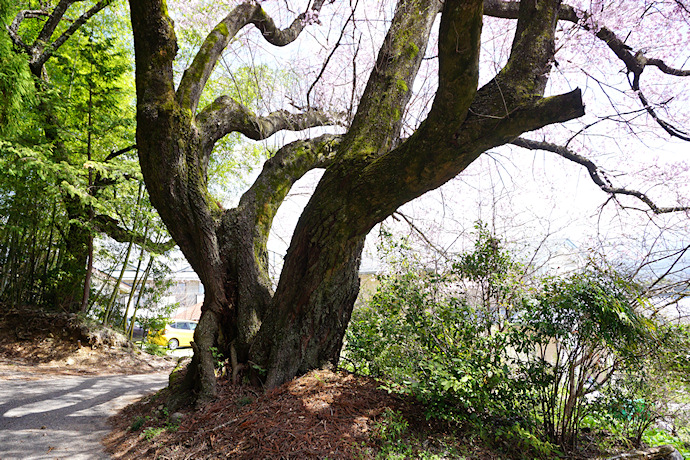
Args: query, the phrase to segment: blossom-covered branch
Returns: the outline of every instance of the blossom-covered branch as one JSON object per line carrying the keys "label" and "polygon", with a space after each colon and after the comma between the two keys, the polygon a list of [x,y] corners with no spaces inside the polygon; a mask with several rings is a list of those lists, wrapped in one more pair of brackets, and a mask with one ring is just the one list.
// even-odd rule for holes
{"label": "blossom-covered branch", "polygon": [[[609,47],[625,65],[628,73],[632,74],[631,87],[637,94],[644,108],[655,121],[670,135],[690,142],[690,133],[676,127],[661,118],[656,112],[653,106],[643,94],[640,87],[640,77],[647,66],[655,66],[663,73],[675,76],[690,76],[690,70],[677,69],[669,66],[661,59],[646,57],[642,50],[634,51],[610,29],[597,23],[588,12],[576,9],[567,5],[560,5],[558,19],[574,23],[591,32]],[[520,5],[519,1],[484,0],[484,15],[508,19],[517,19]]]}
{"label": "blossom-covered branch", "polygon": [[613,197],[617,195],[623,195],[635,197],[647,205],[652,212],[656,214],[660,214],[690,210],[690,206],[683,206],[661,207],[655,204],[645,193],[620,187],[614,187],[602,169],[589,159],[576,153],[564,146],[542,141],[536,141],[520,137],[510,142],[514,145],[531,150],[541,150],[554,153],[568,160],[584,166],[587,170],[594,183],[603,191]]}

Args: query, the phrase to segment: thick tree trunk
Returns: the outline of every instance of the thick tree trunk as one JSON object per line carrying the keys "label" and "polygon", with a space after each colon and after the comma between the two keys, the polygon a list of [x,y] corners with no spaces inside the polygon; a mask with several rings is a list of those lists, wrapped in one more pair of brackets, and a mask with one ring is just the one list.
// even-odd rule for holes
{"label": "thick tree trunk", "polygon": [[[259,140],[280,129],[304,129],[315,117],[278,113],[259,118],[233,99],[221,97],[196,114],[199,96],[224,47],[244,25],[255,24],[269,42],[282,45],[295,38],[305,23],[298,17],[285,35],[275,28],[255,2],[242,3],[208,35],[190,68],[185,71],[177,93],[173,87],[172,63],[177,49],[174,32],[163,0],[130,0],[137,66],[137,141],[141,166],[152,202],[206,288],[201,321],[195,332],[195,354],[182,387],[196,391],[201,402],[215,396],[215,380],[211,347],[217,346],[240,361],[248,360],[264,371],[267,387],[278,385],[298,374],[337,360],[358,289],[358,270],[364,239],[369,230],[402,205],[456,176],[488,149],[509,142],[522,133],[583,114],[579,91],[543,99],[544,83],[551,67],[558,1],[520,3],[517,34],[508,64],[489,84],[477,89],[483,1],[400,0],[349,132],[333,147],[333,136],[291,143],[266,162],[262,173],[235,210],[222,210],[207,193],[206,170],[214,142],[234,130]],[[266,256],[266,242],[273,218],[291,185],[310,168],[329,167],[298,223],[275,295],[271,295]],[[427,118],[410,138],[397,143],[402,119],[439,7],[444,6],[439,35],[439,90]]]}
{"label": "thick tree trunk", "polygon": [[84,284],[86,273],[90,241],[92,237],[91,232],[81,221],[86,214],[78,198],[66,198],[65,201],[68,217],[70,221],[60,266],[59,270],[64,274],[59,283],[46,295],[50,304],[64,311],[76,313],[81,311],[82,300],[84,293]]}
{"label": "thick tree trunk", "polygon": [[[330,364],[337,365],[345,333],[359,289],[358,271],[365,237],[359,236],[343,239],[328,220],[307,231],[297,230],[297,238],[293,240],[281,280],[271,307],[272,315],[267,315],[252,347],[250,359],[266,370],[265,385],[270,389],[302,373]],[[312,238],[316,233],[320,236],[316,240]],[[319,257],[325,253],[328,257]]]}

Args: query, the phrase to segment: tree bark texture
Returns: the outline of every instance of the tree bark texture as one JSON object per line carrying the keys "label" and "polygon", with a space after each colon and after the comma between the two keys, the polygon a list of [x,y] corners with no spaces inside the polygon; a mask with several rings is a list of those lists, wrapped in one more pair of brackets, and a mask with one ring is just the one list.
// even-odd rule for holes
{"label": "tree bark texture", "polygon": [[[365,235],[401,205],[447,182],[489,149],[510,142],[523,133],[584,115],[580,91],[549,97],[542,97],[554,54],[554,35],[561,2],[524,0],[520,3],[516,36],[508,62],[492,81],[478,88],[479,55],[483,10],[482,0],[459,1],[400,0],[354,118],[343,136],[325,136],[288,144],[264,164],[263,172],[234,209],[224,210],[207,194],[206,169],[215,142],[231,131],[262,139],[281,129],[297,130],[328,123],[328,117],[312,111],[296,114],[281,111],[260,117],[225,95],[206,107],[197,108],[200,94],[224,47],[241,28],[254,24],[271,43],[280,46],[296,39],[304,24],[279,31],[255,2],[245,2],[234,9],[209,35],[176,91],[173,84],[172,65],[176,51],[174,30],[163,0],[130,0],[135,43],[138,110],[137,142],[142,170],[153,203],[207,290],[201,320],[195,334],[195,355],[187,375],[186,388],[195,389],[201,401],[215,396],[211,346],[236,355],[239,362],[254,364],[254,375],[270,388],[323,364],[336,363],[358,290],[358,271]],[[266,244],[275,213],[294,182],[312,168],[327,168],[297,225],[275,294],[268,279]],[[439,89],[428,116],[410,138],[399,141],[402,119],[434,22],[441,12],[439,40]]]}

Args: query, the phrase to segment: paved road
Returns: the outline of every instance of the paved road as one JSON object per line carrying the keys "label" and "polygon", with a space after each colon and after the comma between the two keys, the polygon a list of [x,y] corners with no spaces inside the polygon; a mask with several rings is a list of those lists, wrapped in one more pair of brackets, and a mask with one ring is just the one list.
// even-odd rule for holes
{"label": "paved road", "polygon": [[144,395],[160,389],[167,384],[167,373],[119,376],[83,377],[48,377],[37,380],[0,380],[0,460],[60,459],[81,460],[107,459],[100,441],[108,432],[107,418],[118,410]]}

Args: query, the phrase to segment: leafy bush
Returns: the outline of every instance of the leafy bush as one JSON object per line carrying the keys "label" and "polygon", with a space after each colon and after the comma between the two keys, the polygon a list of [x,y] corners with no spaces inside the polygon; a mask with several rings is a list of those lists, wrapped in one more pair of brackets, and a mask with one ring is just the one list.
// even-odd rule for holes
{"label": "leafy bush", "polygon": [[[346,340],[345,355],[359,372],[390,380],[396,387],[412,393],[426,403],[430,416],[447,419],[464,418],[513,418],[532,404],[533,392],[528,383],[511,365],[513,360],[506,352],[515,333],[508,320],[518,309],[517,304],[524,301],[523,287],[514,285],[518,267],[496,241],[483,227],[479,227],[479,238],[474,252],[460,259],[443,273],[431,273],[425,270],[414,256],[406,253],[404,245],[396,246],[404,256],[398,261],[399,271],[381,278],[381,286],[368,305],[354,312]],[[470,304],[465,295],[468,283],[481,284],[480,304]]]}
{"label": "leafy bush", "polygon": [[346,338],[345,356],[356,371],[387,380],[391,388],[414,394],[427,405],[428,416],[449,420],[489,423],[503,428],[503,438],[519,437],[530,445],[524,447],[537,457],[546,455],[557,445],[574,448],[581,421],[590,409],[588,396],[601,389],[626,362],[634,361],[651,337],[654,324],[637,313],[640,302],[634,286],[615,273],[593,267],[567,278],[548,278],[531,286],[525,281],[524,270],[483,226],[479,225],[474,251],[462,255],[442,271],[430,272],[401,244],[395,245],[397,270],[380,278],[380,287],[369,303],[354,312]]}
{"label": "leafy bush", "polygon": [[652,323],[637,312],[638,302],[635,288],[615,273],[591,267],[589,269],[564,279],[547,279],[532,306],[524,312],[519,322],[523,333],[513,344],[520,353],[521,367],[532,370],[532,379],[538,392],[539,403],[536,409],[544,434],[550,441],[563,446],[574,447],[580,423],[589,410],[587,396],[601,389],[626,362],[633,360],[651,337]]}

